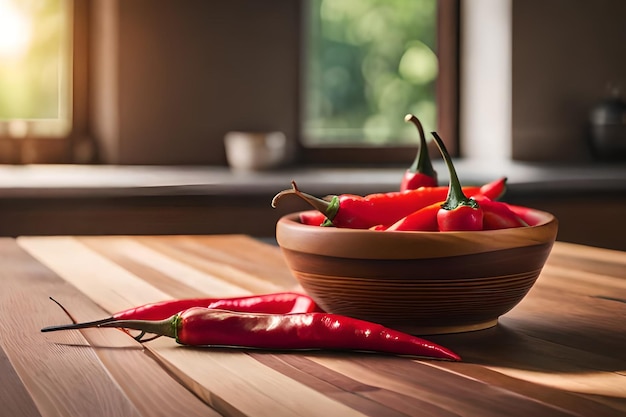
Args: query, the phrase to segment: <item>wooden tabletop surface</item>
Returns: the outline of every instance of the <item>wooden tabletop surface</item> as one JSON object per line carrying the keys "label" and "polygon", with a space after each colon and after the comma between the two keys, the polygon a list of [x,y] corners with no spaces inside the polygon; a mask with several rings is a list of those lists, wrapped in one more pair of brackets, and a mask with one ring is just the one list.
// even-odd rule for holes
{"label": "wooden tabletop surface", "polygon": [[42,327],[70,322],[66,314],[48,299],[53,296],[79,321],[99,319],[125,308],[166,299],[200,296],[227,297],[298,289],[277,247],[240,235],[214,235],[210,236],[161,236],[27,237],[1,239],[0,342],[0,416],[108,416],[325,416],[482,416],[626,416],[626,253],[557,242],[539,280],[526,298],[490,330],[429,338],[461,354],[463,362],[434,361],[363,353],[314,351],[286,353],[282,352],[184,347],[165,337],[142,344],[116,329],[94,329],[41,333]]}

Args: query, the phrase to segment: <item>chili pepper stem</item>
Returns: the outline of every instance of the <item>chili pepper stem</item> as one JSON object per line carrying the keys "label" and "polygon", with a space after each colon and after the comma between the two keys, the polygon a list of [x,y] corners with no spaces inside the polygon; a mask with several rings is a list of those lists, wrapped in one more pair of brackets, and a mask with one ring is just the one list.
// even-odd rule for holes
{"label": "chili pepper stem", "polygon": [[96,321],[79,323],[64,325],[51,326],[42,328],[40,332],[46,332],[92,328],[121,328],[141,331],[142,335],[146,333],[175,338],[177,333],[178,315],[175,315],[167,319],[155,321],[147,320],[116,320],[113,318],[108,318]]}
{"label": "chili pepper stem", "polygon": [[332,196],[331,200],[327,201],[303,192],[299,190],[295,181],[291,181],[292,189],[284,190],[275,195],[271,202],[272,207],[276,208],[279,201],[287,195],[296,195],[305,201],[317,210],[324,214],[331,222],[338,210],[339,206],[339,200],[337,196]]}
{"label": "chili pepper stem", "polygon": [[464,193],[456,172],[452,162],[452,159],[447,150],[442,140],[436,132],[432,132],[432,134],[445,162],[448,169],[450,177],[448,194],[445,202],[442,206],[444,209],[451,210],[461,205],[467,205],[474,207],[477,205],[474,200],[467,198]]}
{"label": "chili pepper stem", "polygon": [[179,313],[167,319],[154,321],[148,320],[117,320],[101,324],[97,327],[106,327],[130,329],[140,331],[143,333],[148,333],[160,336],[164,336],[176,339],[177,335],[177,329],[180,318]]}
{"label": "chili pepper stem", "polygon": [[428,151],[424,130],[421,123],[417,117],[412,114],[408,114],[404,117],[405,122],[412,122],[416,127],[419,133],[420,143],[418,153],[413,163],[409,169],[409,172],[418,172],[427,175],[436,179],[437,175],[433,167]]}
{"label": "chili pepper stem", "polygon": [[57,325],[45,327],[41,329],[41,332],[48,332],[64,330],[69,330],[99,327],[115,321],[116,320],[112,317],[102,319],[88,322],[75,323],[63,325]]}

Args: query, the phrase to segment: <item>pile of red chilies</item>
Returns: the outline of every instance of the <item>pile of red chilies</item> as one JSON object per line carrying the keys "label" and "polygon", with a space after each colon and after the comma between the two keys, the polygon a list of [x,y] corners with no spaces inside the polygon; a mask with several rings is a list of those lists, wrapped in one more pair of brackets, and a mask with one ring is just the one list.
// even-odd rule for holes
{"label": "pile of red chilies", "polygon": [[142,343],[154,338],[144,339],[145,334],[174,338],[179,344],[195,346],[213,346],[281,350],[302,350],[321,349],[363,351],[457,361],[461,359],[457,354],[446,348],[421,338],[394,330],[375,323],[323,312],[309,296],[293,292],[278,293],[223,299],[201,298],[165,301],[141,306],[122,311],[102,320],[46,327],[41,332],[99,327],[109,327],[138,330],[142,333],[134,338]]}
{"label": "pile of red chilies", "polygon": [[363,196],[348,194],[329,196],[323,199],[310,195],[299,190],[296,183],[292,181],[292,188],[278,193],[272,201],[272,206],[276,207],[279,201],[287,195],[295,195],[303,199],[316,210],[300,212],[300,223],[317,226],[332,226],[340,228],[367,229],[382,231],[465,231],[490,230],[528,226],[537,224],[528,209],[499,201],[506,189],[506,176],[481,186],[468,186],[462,187],[449,154],[443,142],[437,133],[433,132],[434,141],[439,149],[448,168],[450,180],[448,186],[437,186],[437,175],[431,163],[421,125],[415,116],[408,114],[405,120],[415,123],[420,134],[420,147],[414,163],[405,173],[400,186],[400,191],[374,194]]}

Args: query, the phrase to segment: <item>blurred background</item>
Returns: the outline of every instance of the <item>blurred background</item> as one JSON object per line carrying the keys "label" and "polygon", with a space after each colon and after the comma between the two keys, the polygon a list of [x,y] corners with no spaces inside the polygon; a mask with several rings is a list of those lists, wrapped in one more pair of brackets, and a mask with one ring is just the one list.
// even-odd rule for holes
{"label": "blurred background", "polygon": [[[603,212],[597,218],[614,219],[624,213],[626,177],[621,99],[626,83],[626,2],[615,0],[397,0],[233,0],[226,2],[195,0],[0,0],[0,159],[6,211],[13,226],[0,226],[0,234],[38,233],[157,232],[237,232],[271,234],[278,211],[267,215],[267,198],[297,177],[315,192],[367,192],[390,191],[415,155],[418,133],[402,120],[407,112],[417,115],[428,132],[437,130],[445,140],[466,182],[478,183],[502,175],[509,176],[509,200],[555,211],[565,222],[561,238],[601,245],[624,246],[613,226],[579,220],[592,207]],[[229,171],[223,140],[229,131],[282,132],[287,139],[287,153],[280,169],[241,176]],[[180,209],[222,208],[259,205],[241,216],[266,214],[266,227],[259,228],[222,219],[226,226],[215,227],[202,220],[172,221]],[[107,225],[87,214],[92,209],[102,215],[116,211],[129,217]],[[154,210],[154,218],[140,228],[131,210]],[[64,226],[52,227],[46,217],[54,211]],[[149,186],[150,201],[139,191]],[[436,161],[443,181],[446,169]],[[170,209],[169,221],[158,215]],[[113,194],[102,200],[103,188]],[[63,216],[73,210],[81,215]]]}

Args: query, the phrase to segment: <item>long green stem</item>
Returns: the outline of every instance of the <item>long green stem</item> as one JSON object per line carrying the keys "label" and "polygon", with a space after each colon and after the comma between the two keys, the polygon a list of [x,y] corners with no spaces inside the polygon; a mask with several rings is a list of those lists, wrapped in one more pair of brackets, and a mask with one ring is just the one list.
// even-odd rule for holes
{"label": "long green stem", "polygon": [[418,131],[420,140],[420,145],[417,156],[409,169],[410,172],[416,173],[420,173],[436,178],[436,173],[433,167],[428,150],[424,130],[421,123],[417,117],[411,114],[407,114],[405,117],[405,122],[412,122],[416,127]]}
{"label": "long green stem", "polygon": [[327,201],[303,192],[299,190],[295,181],[291,181],[292,188],[290,189],[284,190],[275,195],[271,203],[272,207],[277,207],[278,202],[287,195],[295,195],[302,199],[326,216],[331,222],[335,216],[339,208],[339,201],[337,196],[333,196],[330,201]]}
{"label": "long green stem", "polygon": [[476,202],[468,198],[463,191],[451,158],[447,150],[443,141],[436,132],[432,132],[435,142],[439,149],[442,155],[448,169],[450,178],[447,198],[442,207],[447,210],[452,210],[462,205],[476,206]]}

